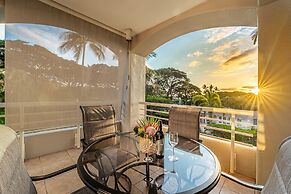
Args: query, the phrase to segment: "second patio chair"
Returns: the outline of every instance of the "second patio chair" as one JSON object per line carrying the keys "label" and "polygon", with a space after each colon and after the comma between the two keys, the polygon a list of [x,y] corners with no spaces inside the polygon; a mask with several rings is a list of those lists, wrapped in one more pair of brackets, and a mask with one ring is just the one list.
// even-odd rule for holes
{"label": "second patio chair", "polygon": [[170,109],[169,116],[169,130],[178,132],[179,136],[185,137],[199,141],[200,123],[200,114],[201,110],[200,109],[192,108],[183,108],[173,107]]}

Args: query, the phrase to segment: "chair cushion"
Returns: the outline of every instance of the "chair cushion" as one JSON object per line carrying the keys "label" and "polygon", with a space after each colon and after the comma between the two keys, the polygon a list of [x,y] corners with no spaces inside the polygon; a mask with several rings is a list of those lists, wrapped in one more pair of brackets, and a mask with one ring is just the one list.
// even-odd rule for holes
{"label": "chair cushion", "polygon": [[287,194],[291,193],[291,138],[287,138],[289,139],[286,141],[282,141],[284,142],[281,146],[271,173],[267,182],[262,191],[263,194],[275,194],[273,193]]}
{"label": "chair cushion", "polygon": [[1,125],[0,128],[0,186],[0,193],[7,194],[35,194],[36,192],[35,188],[25,168],[24,163],[22,158],[18,141],[16,134],[13,130],[5,126]]}

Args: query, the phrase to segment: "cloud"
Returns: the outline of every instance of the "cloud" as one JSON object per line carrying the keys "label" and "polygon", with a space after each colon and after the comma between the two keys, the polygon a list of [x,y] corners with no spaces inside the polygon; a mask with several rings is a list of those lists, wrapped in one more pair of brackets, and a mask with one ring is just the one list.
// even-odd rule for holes
{"label": "cloud", "polygon": [[240,31],[243,27],[226,27],[224,28],[216,28],[207,30],[205,37],[207,39],[207,43],[215,43],[230,36],[235,33]]}
{"label": "cloud", "polygon": [[208,57],[208,60],[211,61],[219,63],[223,63],[223,62],[228,60],[235,56],[237,56],[241,54],[243,52],[238,48],[234,48],[228,51],[222,52],[217,52],[213,54]]}
{"label": "cloud", "polygon": [[193,61],[187,66],[191,68],[197,67],[197,66],[201,63],[197,61]]}
{"label": "cloud", "polygon": [[214,48],[211,54],[208,58],[209,62],[210,61],[221,63],[227,60],[228,60],[233,57],[238,55],[242,52],[240,48],[239,48],[242,43],[242,41],[238,39],[237,39],[230,41],[220,45],[218,47]]}
{"label": "cloud", "polygon": [[3,40],[5,39],[5,25],[4,24],[0,24],[0,39]]}
{"label": "cloud", "polygon": [[254,89],[258,87],[256,86],[243,86],[240,88],[245,89]]}
{"label": "cloud", "polygon": [[56,53],[58,47],[61,43],[58,38],[58,33],[55,33],[57,32],[51,30],[54,27],[50,27],[51,29],[47,31],[47,27],[43,27],[39,25],[23,24],[25,25],[15,24],[8,24],[10,25],[6,25],[7,32],[17,39],[18,39],[34,44],[40,45],[46,48],[51,51],[51,52]]}
{"label": "cloud", "polygon": [[232,87],[230,88],[222,88],[219,90],[224,91],[234,91],[238,89],[233,87]]}
{"label": "cloud", "polygon": [[188,53],[187,56],[188,57],[194,57],[194,56],[198,57],[204,54],[200,51],[196,51],[192,53]]}
{"label": "cloud", "polygon": [[233,48],[234,47],[236,48],[240,46],[242,41],[239,39],[234,39],[234,40],[227,42],[226,42],[223,44],[222,44],[214,49],[213,48],[213,52],[222,52],[226,50],[227,49]]}
{"label": "cloud", "polygon": [[257,48],[252,48],[254,49],[251,49],[244,51],[241,53],[232,57],[224,62],[220,64],[218,69],[212,72],[212,76],[222,76],[229,75],[227,76],[234,75],[239,75],[241,74],[243,70],[251,69],[255,69],[253,68],[257,67]]}
{"label": "cloud", "polygon": [[257,59],[257,50],[258,49],[255,48],[247,50],[242,53],[238,55],[234,56],[223,63],[219,65],[223,67],[232,66],[243,66],[257,64],[257,62],[255,62]]}

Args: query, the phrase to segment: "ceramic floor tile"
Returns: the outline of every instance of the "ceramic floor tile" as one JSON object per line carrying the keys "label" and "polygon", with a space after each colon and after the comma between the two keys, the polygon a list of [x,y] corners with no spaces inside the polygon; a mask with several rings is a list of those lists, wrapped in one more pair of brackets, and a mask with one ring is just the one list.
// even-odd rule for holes
{"label": "ceramic floor tile", "polygon": [[219,194],[240,194],[236,192],[227,188],[225,188],[223,187],[220,192]]}
{"label": "ceramic floor tile", "polygon": [[30,176],[35,176],[44,174],[43,173],[43,167],[42,165],[39,157],[36,158],[25,160],[25,166]]}
{"label": "ceramic floor tile", "polygon": [[144,179],[145,177],[144,175],[140,174],[140,173],[130,169],[126,171],[125,174],[130,178],[133,185],[134,185],[138,182]]}
{"label": "ceramic floor tile", "polygon": [[71,165],[76,164],[66,151],[62,151],[64,152],[59,152],[42,156],[40,158],[41,163],[43,167],[43,171],[45,174],[50,173],[54,171],[58,170]]}
{"label": "ceramic floor tile", "polygon": [[143,193],[146,194],[148,193],[148,189],[146,185],[146,182],[142,180],[143,181],[141,181],[134,185],[136,187]]}
{"label": "ceramic floor tile", "polygon": [[226,178],[225,184],[224,182],[223,188],[227,188],[225,189],[231,190],[240,194],[254,194],[254,190],[240,185],[234,182],[227,179]]}
{"label": "ceramic floor tile", "polygon": [[133,194],[143,194],[137,187],[133,186],[131,192]]}
{"label": "ceramic floor tile", "polygon": [[54,177],[49,179],[46,179],[45,182],[46,187],[47,191],[48,194],[62,194],[71,193],[83,187],[84,187],[84,185],[80,179],[76,170],[76,169],[70,171]]}
{"label": "ceramic floor tile", "polygon": [[67,151],[69,155],[73,160],[74,162],[78,162],[77,161],[82,151],[81,147],[80,149],[71,149],[67,150]]}
{"label": "ceramic floor tile", "polygon": [[36,186],[37,194],[47,194],[46,188],[44,180],[40,181],[34,182],[35,188]]}
{"label": "ceramic floor tile", "polygon": [[221,176],[219,181],[215,187],[208,193],[211,194],[218,194],[221,190],[224,184],[225,180],[225,178]]}

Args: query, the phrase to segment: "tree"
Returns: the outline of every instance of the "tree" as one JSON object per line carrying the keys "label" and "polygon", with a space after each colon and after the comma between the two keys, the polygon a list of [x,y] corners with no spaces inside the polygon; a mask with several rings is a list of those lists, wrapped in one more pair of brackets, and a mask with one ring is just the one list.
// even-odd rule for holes
{"label": "tree", "polygon": [[190,82],[190,80],[185,72],[178,70],[174,68],[160,68],[162,69],[155,70],[156,76],[154,77],[154,81],[160,88],[161,86],[162,94],[163,95],[164,95],[172,100],[175,95],[176,88],[182,87],[183,83],[188,82]]}
{"label": "tree", "polygon": [[5,98],[5,82],[4,84],[5,77],[3,68],[5,68],[5,42],[4,40],[0,40],[0,68],[2,68],[2,70],[0,70],[0,102],[4,102]]}
{"label": "tree", "polygon": [[76,62],[77,64],[80,59],[82,55],[82,64],[84,67],[86,50],[87,45],[88,45],[95,55],[100,61],[104,60],[105,56],[104,53],[105,49],[104,46],[99,43],[92,40],[87,37],[71,31],[68,31],[61,34],[60,39],[63,41],[59,48],[60,52],[62,53],[66,53],[70,51],[72,51]]}
{"label": "tree", "polygon": [[4,67],[5,59],[5,41],[4,40],[0,40],[0,68],[4,68],[5,66]]}
{"label": "tree", "polygon": [[193,96],[192,100],[194,105],[199,106],[217,107],[221,107],[221,102],[219,94],[217,93],[218,89],[218,88],[213,86],[213,85],[208,86],[204,85],[203,87],[203,91],[204,90],[202,95],[199,95]]}
{"label": "tree", "polygon": [[180,98],[181,99],[183,104],[191,104],[192,98],[192,97],[201,93],[201,92],[200,88],[194,85],[188,81],[186,81],[182,83],[181,87],[174,88],[177,94],[178,98]]}

